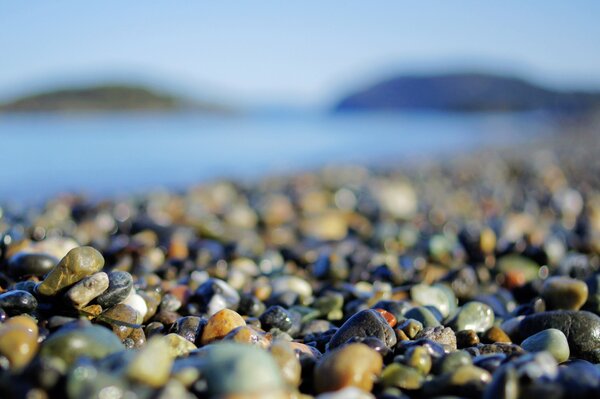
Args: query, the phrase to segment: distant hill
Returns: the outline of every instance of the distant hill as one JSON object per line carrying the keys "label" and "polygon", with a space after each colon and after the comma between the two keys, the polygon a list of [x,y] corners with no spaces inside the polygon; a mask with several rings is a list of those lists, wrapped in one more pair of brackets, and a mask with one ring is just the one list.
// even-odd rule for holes
{"label": "distant hill", "polygon": [[140,86],[112,85],[101,85],[97,86],[63,89],[49,91],[18,98],[0,105],[0,111],[9,112],[69,112],[104,111],[108,112],[117,111],[141,111],[145,110],[160,111],[193,110],[205,112],[229,112],[227,108],[216,104],[196,102]]}
{"label": "distant hill", "polygon": [[584,112],[600,108],[600,92],[592,93],[572,91],[558,91],[536,85],[522,79],[479,73],[457,73],[459,74],[401,76],[386,80],[347,96],[339,101],[334,107],[334,112],[362,111],[430,110],[466,112],[487,111],[514,111],[545,110],[553,112]]}

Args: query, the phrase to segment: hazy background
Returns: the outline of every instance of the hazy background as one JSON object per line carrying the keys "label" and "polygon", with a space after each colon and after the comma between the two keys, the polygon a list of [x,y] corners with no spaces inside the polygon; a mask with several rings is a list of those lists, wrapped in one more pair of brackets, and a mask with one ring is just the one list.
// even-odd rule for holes
{"label": "hazy background", "polygon": [[455,153],[470,148],[549,131],[553,123],[535,112],[506,115],[406,112],[389,115],[331,115],[330,110],[343,96],[386,78],[407,73],[433,73],[477,71],[520,77],[551,89],[596,91],[600,88],[599,3],[595,1],[512,1],[494,2],[406,1],[262,2],[230,1],[185,3],[133,1],[81,2],[77,1],[25,2],[0,1],[0,103],[47,90],[111,83],[140,85],[195,99],[219,103],[241,112],[235,117],[212,116],[183,113],[108,114],[0,113],[0,137],[4,144],[0,174],[0,201],[35,200],[72,190],[104,195],[163,186],[178,188],[211,178],[256,176],[315,167],[332,162],[369,162],[382,159],[397,160],[412,154]]}

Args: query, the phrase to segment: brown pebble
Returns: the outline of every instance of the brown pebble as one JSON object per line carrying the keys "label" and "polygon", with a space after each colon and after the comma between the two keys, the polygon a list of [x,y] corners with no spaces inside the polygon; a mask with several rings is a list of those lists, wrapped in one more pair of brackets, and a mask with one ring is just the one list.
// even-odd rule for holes
{"label": "brown pebble", "polygon": [[301,374],[302,368],[293,348],[288,341],[278,340],[271,345],[270,351],[277,363],[281,372],[282,377],[287,384],[293,387],[299,386],[301,379]]}
{"label": "brown pebble", "polygon": [[19,369],[25,366],[32,360],[36,353],[38,348],[37,337],[38,339],[37,328],[32,329],[31,323],[23,320],[11,323],[9,326],[4,325],[0,329],[0,355],[5,356],[8,360],[12,369]]}
{"label": "brown pebble", "polygon": [[397,340],[398,341],[405,341],[410,340],[410,339],[402,329],[398,328],[394,330],[396,334]]}
{"label": "brown pebble", "polygon": [[138,349],[142,348],[145,345],[146,341],[146,337],[143,329],[141,328],[135,328],[131,333],[128,338],[130,338],[133,342],[133,348]]}
{"label": "brown pebble", "polygon": [[481,342],[477,334],[474,330],[462,330],[457,332],[456,331],[457,348],[460,349],[475,346]]}
{"label": "brown pebble", "polygon": [[147,306],[147,312],[143,319],[144,324],[145,323],[157,314],[156,313],[161,301],[161,296],[157,292],[151,291],[145,292],[147,291],[140,291],[138,294],[143,298]]}
{"label": "brown pebble", "polygon": [[500,328],[496,326],[492,326],[483,334],[481,338],[481,342],[488,344],[500,342],[498,343],[512,343],[512,341],[508,335]]}
{"label": "brown pebble", "polygon": [[242,316],[230,309],[223,309],[210,317],[202,333],[201,340],[201,344],[205,345],[213,341],[222,339],[229,333],[236,328],[241,326],[245,326],[246,324]]}
{"label": "brown pebble", "polygon": [[263,331],[258,329],[253,326],[248,325],[244,326],[240,326],[230,331],[223,339],[224,340],[247,344],[255,345],[265,349],[269,347],[271,343],[271,336]]}
{"label": "brown pebble", "polygon": [[349,386],[353,386],[368,392],[372,390],[374,382],[381,373],[383,365],[382,357],[376,351],[365,345],[360,343],[353,343],[339,348],[326,354],[319,362],[315,368],[314,375],[316,391],[320,393],[325,392],[336,391]]}
{"label": "brown pebble", "polygon": [[[128,337],[134,329],[131,325],[135,325],[138,320],[138,314],[136,310],[129,306],[124,304],[118,304],[104,312],[99,316],[102,321],[111,325],[113,332],[122,340]],[[124,323],[122,325],[118,322]]]}

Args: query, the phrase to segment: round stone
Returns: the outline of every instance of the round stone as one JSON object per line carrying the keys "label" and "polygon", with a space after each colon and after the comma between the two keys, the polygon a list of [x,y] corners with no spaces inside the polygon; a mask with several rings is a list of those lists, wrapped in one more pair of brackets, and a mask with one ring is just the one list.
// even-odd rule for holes
{"label": "round stone", "polygon": [[239,293],[232,287],[224,281],[215,278],[211,278],[200,285],[195,294],[194,297],[198,299],[201,306],[201,311],[205,313],[210,317],[219,311],[226,308],[237,310],[240,300]]}
{"label": "round stone", "polygon": [[572,356],[577,357],[594,362],[600,362],[600,317],[590,312],[584,311],[555,310],[551,311],[538,313],[527,316],[520,322],[519,329],[522,338],[526,338],[536,333],[551,328],[561,330],[568,340],[570,351]]}
{"label": "round stone", "polygon": [[96,298],[96,302],[104,308],[107,309],[125,300],[130,295],[133,284],[133,279],[130,273],[123,271],[113,271],[108,274],[109,285],[105,292],[100,295]]}
{"label": "round stone", "polygon": [[173,358],[189,354],[193,350],[197,349],[196,345],[195,345],[176,333],[171,333],[164,336],[163,339],[168,345],[170,354]]}
{"label": "round stone", "polygon": [[473,330],[477,332],[483,332],[492,327],[494,320],[494,314],[492,308],[483,303],[475,301],[467,303],[461,307],[456,315],[449,321],[448,326],[452,328],[454,331],[469,330]]}
{"label": "round stone", "polygon": [[423,374],[418,370],[412,367],[397,363],[392,363],[383,370],[382,377],[383,385],[387,387],[396,387],[407,390],[414,390],[418,389],[422,386],[424,379]]}
{"label": "round stone", "polygon": [[384,318],[376,311],[372,309],[366,309],[355,314],[349,319],[338,329],[329,342],[329,349],[333,349],[345,343],[350,339],[357,337],[374,337],[379,339],[385,343],[388,347],[393,347],[397,341],[395,333]]}
{"label": "round stone", "polygon": [[104,259],[100,253],[94,248],[87,246],[73,248],[61,260],[48,274],[42,282],[38,285],[37,290],[40,294],[48,296],[54,295],[63,289],[71,285],[76,283],[87,276],[100,271],[104,265]]}
{"label": "round stone", "polygon": [[36,354],[38,346],[38,342],[37,325],[34,330],[23,323],[15,322],[8,323],[0,328],[0,355],[5,356],[14,370],[20,369],[28,364]]}
{"label": "round stone", "polygon": [[365,391],[370,392],[375,381],[381,372],[383,364],[382,358],[376,351],[361,343],[352,343],[327,353],[319,362],[315,368],[314,374],[315,386],[318,393],[322,392],[335,391],[352,385]]}
{"label": "round stone", "polygon": [[551,328],[539,332],[527,338],[521,343],[521,347],[527,351],[532,352],[537,352],[548,351],[555,358],[557,362],[561,363],[569,359],[570,353],[568,341],[564,333],[557,329]]}
{"label": "round stone", "polygon": [[144,384],[154,388],[159,388],[163,386],[168,382],[174,358],[170,355],[168,342],[157,337],[149,340],[143,348],[136,352],[135,356],[129,364],[126,371],[127,377],[136,382]]}
{"label": "round stone", "polygon": [[29,292],[22,290],[12,290],[4,293],[0,295],[0,307],[9,315],[16,315],[33,312],[38,307],[38,303],[35,297]]}
{"label": "round stone", "polygon": [[451,307],[450,301],[448,295],[448,293],[439,287],[433,286],[429,286],[425,284],[418,284],[411,287],[410,292],[412,300],[417,304],[421,306],[434,306],[441,313],[444,318],[448,317]]}
{"label": "round stone", "polygon": [[31,276],[42,277],[48,273],[51,269],[57,265],[58,259],[48,254],[19,252],[11,257],[8,262],[7,269],[8,274],[13,277],[20,278]]}
{"label": "round stone", "polygon": [[439,326],[437,327],[428,327],[420,331],[415,337],[415,339],[419,339],[424,338],[438,343],[444,347],[448,351],[455,351],[457,348],[457,341],[456,336],[453,330],[448,327]]}
{"label": "round stone", "polygon": [[287,310],[280,306],[270,306],[259,318],[262,328],[266,331],[276,328],[282,331],[288,331],[292,326],[293,322],[290,314]]}
{"label": "round stone", "polygon": [[76,308],[80,308],[85,307],[88,303],[101,294],[109,287],[109,279],[107,274],[103,272],[99,272],[84,278],[67,291],[66,295]]}
{"label": "round stone", "polygon": [[405,317],[416,320],[422,323],[423,327],[426,328],[432,327],[436,327],[441,325],[439,321],[431,311],[431,310],[424,306],[420,306],[411,309],[405,313]]}
{"label": "round stone", "polygon": [[485,343],[495,343],[499,342],[502,343],[512,343],[512,340],[510,338],[501,328],[496,326],[492,326],[492,327],[485,331],[482,337],[482,341]]}
{"label": "round stone", "polygon": [[296,387],[300,384],[302,368],[294,349],[290,343],[282,340],[277,340],[270,346],[270,351],[278,365],[282,376],[285,382],[292,387]]}
{"label": "round stone", "polygon": [[541,295],[545,303],[548,310],[562,309],[571,310],[578,310],[586,303],[588,296],[588,287],[586,283],[582,281],[563,276],[555,276],[547,279],[544,283],[542,288]]}
{"label": "round stone", "polygon": [[102,326],[92,325],[88,322],[80,323],[76,325],[67,325],[50,335],[42,344],[40,351],[40,356],[46,358],[56,357],[64,361],[67,366],[71,365],[80,357],[84,356],[94,359],[100,359],[110,354],[123,350],[125,350],[119,338],[108,329]]}
{"label": "round stone", "polygon": [[276,361],[268,352],[253,346],[231,343],[220,343],[207,347],[205,357],[206,361],[205,365],[201,370],[206,377],[208,392],[211,397],[232,397],[236,395],[251,397],[268,397],[283,392],[285,385]]}
{"label": "round stone", "polygon": [[129,306],[124,304],[118,304],[99,315],[99,319],[108,324],[112,327],[112,331],[122,340],[129,336],[135,326],[141,319],[136,310]]}
{"label": "round stone", "polygon": [[209,318],[207,323],[202,332],[201,341],[202,345],[205,345],[214,341],[222,339],[229,333],[236,328],[247,325],[246,324],[245,320],[235,311],[228,309],[223,309]]}

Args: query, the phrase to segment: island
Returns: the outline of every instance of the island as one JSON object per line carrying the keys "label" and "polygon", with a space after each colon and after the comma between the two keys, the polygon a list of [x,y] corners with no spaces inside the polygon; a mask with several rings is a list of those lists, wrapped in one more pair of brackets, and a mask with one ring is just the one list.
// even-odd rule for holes
{"label": "island", "polygon": [[141,86],[127,85],[114,85],[109,84],[84,87],[69,88],[46,91],[13,99],[0,105],[0,112],[112,112],[135,111],[195,111],[209,113],[231,113],[232,109],[222,105],[214,103],[189,99]]}
{"label": "island", "polygon": [[452,73],[454,74],[420,75],[404,75],[391,78],[361,89],[344,97],[333,106],[333,112],[370,111],[427,110],[461,112],[498,111],[523,111],[542,110],[551,112],[574,113],[593,111],[600,108],[600,92],[563,91],[541,86],[520,78],[482,73]]}

